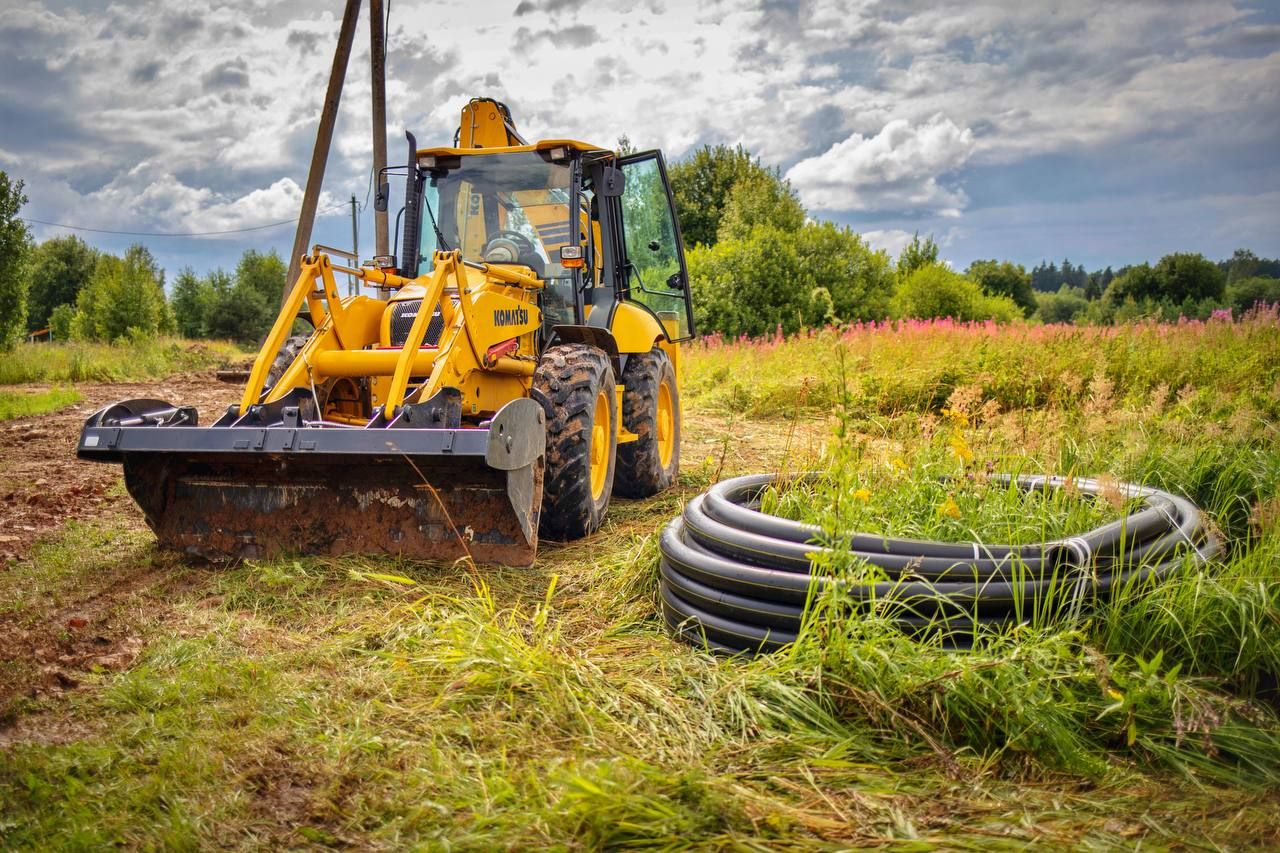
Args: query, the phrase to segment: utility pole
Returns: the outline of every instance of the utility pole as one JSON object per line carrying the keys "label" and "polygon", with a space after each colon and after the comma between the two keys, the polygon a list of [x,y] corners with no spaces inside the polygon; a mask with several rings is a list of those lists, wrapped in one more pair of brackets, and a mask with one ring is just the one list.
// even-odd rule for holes
{"label": "utility pole", "polygon": [[[359,243],[358,220],[358,208],[356,196],[352,194],[350,199],[351,211],[354,266],[359,266]],[[348,274],[348,295],[357,295],[358,291],[358,286],[356,280],[353,275]]]}
{"label": "utility pole", "polygon": [[281,299],[282,305],[296,282],[300,269],[300,259],[307,251],[311,236],[318,201],[352,43],[362,0],[347,0],[318,128],[293,247],[289,259],[289,272]]}
{"label": "utility pole", "polygon": [[[372,131],[374,182],[380,193],[383,180],[383,170],[386,166],[387,156],[385,102],[385,40],[384,5],[383,0],[370,0],[370,38],[372,113]],[[389,255],[388,215],[386,199],[384,203],[375,205],[374,219],[375,229],[375,255]]]}

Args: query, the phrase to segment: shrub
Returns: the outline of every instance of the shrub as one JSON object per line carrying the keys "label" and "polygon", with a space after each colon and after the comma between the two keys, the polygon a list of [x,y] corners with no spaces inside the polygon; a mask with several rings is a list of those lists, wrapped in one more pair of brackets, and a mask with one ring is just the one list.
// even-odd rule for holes
{"label": "shrub", "polygon": [[60,304],[54,308],[48,319],[48,327],[50,331],[51,340],[60,341],[68,341],[72,336],[72,331],[75,315],[75,309],[69,304]]}
{"label": "shrub", "polygon": [[730,335],[760,335],[779,326],[786,332],[794,332],[800,329],[810,308],[812,287],[801,262],[792,236],[769,226],[755,226],[746,239],[725,240],[711,247],[697,246],[688,252],[689,273],[699,297],[696,301],[699,328],[705,331],[720,331]]}
{"label": "shrub", "polygon": [[1022,316],[1022,309],[1008,297],[985,295],[976,283],[938,264],[930,264],[915,270],[901,283],[893,301],[893,313],[899,317],[924,319],[942,317],[963,321],[993,319],[1006,323]]}
{"label": "shrub", "polygon": [[1084,313],[1089,306],[1089,302],[1084,296],[1082,290],[1064,285],[1057,293],[1036,293],[1037,316],[1043,323],[1072,323]]}
{"label": "shrub", "polygon": [[1241,315],[1259,303],[1268,304],[1280,303],[1280,279],[1261,277],[1253,277],[1234,281],[1226,287],[1226,303],[1236,311],[1237,315]]}
{"label": "shrub", "polygon": [[[884,251],[873,251],[855,232],[830,222],[806,223],[797,236],[797,246],[801,265],[818,288],[825,289],[831,304],[831,316],[836,323],[882,319],[888,315],[894,282],[894,274],[890,259]],[[826,322],[820,317],[810,321],[810,325],[820,325]]]}
{"label": "shrub", "polygon": [[1030,317],[1038,307],[1036,296],[1032,289],[1030,276],[1022,266],[1007,261],[1001,262],[994,260],[979,260],[970,264],[966,274],[980,286],[984,293],[989,295],[1009,297],[1022,308],[1024,315]]}

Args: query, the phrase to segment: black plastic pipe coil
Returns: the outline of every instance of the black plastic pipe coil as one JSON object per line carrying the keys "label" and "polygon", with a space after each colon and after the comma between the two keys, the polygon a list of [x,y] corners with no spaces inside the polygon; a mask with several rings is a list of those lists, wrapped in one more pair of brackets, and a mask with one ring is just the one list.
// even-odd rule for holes
{"label": "black plastic pipe coil", "polygon": [[[1077,537],[1020,546],[934,542],[856,533],[847,544],[855,556],[883,570],[884,580],[859,584],[812,573],[812,555],[823,548],[812,543],[822,533],[818,527],[759,512],[761,494],[780,480],[773,474],[738,477],[721,482],[694,498],[661,533],[661,593],[664,618],[676,636],[700,646],[729,652],[774,650],[795,640],[810,596],[836,583],[853,604],[879,605],[906,632],[942,629],[959,637],[972,634],[974,623],[1006,624],[1024,619],[1035,601],[1071,601],[1068,613],[1078,613],[1093,600],[1119,585],[1164,578],[1181,566],[1204,564],[1220,549],[1197,507],[1187,499],[1147,487],[1124,483],[1107,486],[1142,504],[1132,514]],[[1023,476],[1001,480],[1028,491],[1072,486],[1081,493],[1098,497],[1104,486],[1091,479]]]}

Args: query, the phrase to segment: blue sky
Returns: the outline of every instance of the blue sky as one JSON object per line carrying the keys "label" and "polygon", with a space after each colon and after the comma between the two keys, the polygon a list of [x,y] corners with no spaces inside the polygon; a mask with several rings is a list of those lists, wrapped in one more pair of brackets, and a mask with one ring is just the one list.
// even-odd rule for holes
{"label": "blue sky", "polygon": [[[1199,251],[1216,260],[1241,247],[1280,257],[1280,11],[1277,4],[1228,0],[941,3],[828,1],[522,0],[460,3],[392,0],[387,86],[390,163],[402,162],[406,127],[425,145],[451,140],[460,107],[473,95],[507,101],[527,138],[571,136],[612,146],[620,135],[678,158],[704,143],[741,143],[787,174],[813,216],[850,224],[875,245],[895,252],[915,231],[936,236],[948,261],[962,268],[974,259],[996,257],[1026,264],[1067,257],[1090,268],[1153,260],[1170,251]],[[0,168],[26,182],[28,217],[107,230],[187,232],[245,228],[295,217],[343,3],[169,0],[122,3],[6,1],[0,20]],[[368,34],[362,25],[350,67],[315,241],[350,246],[349,196],[365,201],[369,184]],[[289,250],[293,231],[287,226],[209,239],[112,236],[78,231],[89,243],[114,252],[143,241],[167,269],[232,267],[245,248]],[[371,209],[360,221],[364,254],[372,244]],[[36,224],[38,240],[67,232]]]}

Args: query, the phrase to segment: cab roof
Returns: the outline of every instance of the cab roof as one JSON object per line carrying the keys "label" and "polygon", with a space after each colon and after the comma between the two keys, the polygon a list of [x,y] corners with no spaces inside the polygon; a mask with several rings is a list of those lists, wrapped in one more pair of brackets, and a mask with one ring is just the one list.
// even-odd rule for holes
{"label": "cab roof", "polygon": [[569,148],[583,152],[604,152],[608,150],[599,146],[572,139],[548,139],[526,145],[482,148],[466,148],[440,147],[420,149],[416,152],[418,158],[433,156],[468,156],[492,154],[543,151],[556,148]]}

